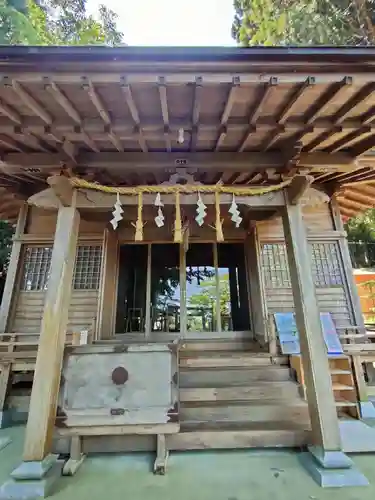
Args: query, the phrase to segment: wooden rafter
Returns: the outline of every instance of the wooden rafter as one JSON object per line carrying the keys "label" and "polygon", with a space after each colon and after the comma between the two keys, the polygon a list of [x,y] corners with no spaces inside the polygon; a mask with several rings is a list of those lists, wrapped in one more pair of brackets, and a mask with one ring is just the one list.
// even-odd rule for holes
{"label": "wooden rafter", "polygon": [[340,183],[347,183],[359,181],[363,181],[368,179],[372,179],[375,174],[375,171],[370,167],[367,168],[361,172],[348,173],[347,175],[339,177],[339,179],[334,178],[335,182],[340,181]]}
{"label": "wooden rafter", "polygon": [[158,82],[159,96],[160,101],[161,111],[164,127],[164,136],[166,143],[167,151],[171,152],[171,138],[170,133],[169,116],[166,81],[164,77],[160,77]]}
{"label": "wooden rafter", "polygon": [[373,207],[375,203],[374,196],[370,196],[362,193],[361,191],[355,190],[350,187],[351,188],[347,188],[343,189],[342,193],[343,197],[348,197],[349,199],[358,201],[369,207]]}
{"label": "wooden rafter", "polygon": [[25,152],[25,148],[13,139],[3,134],[0,134],[0,145],[4,146],[9,149],[18,151],[19,152]]}
{"label": "wooden rafter", "polygon": [[123,148],[119,139],[112,129],[112,125],[111,118],[100,95],[99,95],[91,81],[84,77],[82,87],[87,93],[92,103],[98,112],[105,125],[104,129],[113,145],[119,152],[123,151]]}
{"label": "wooden rafter", "polygon": [[299,84],[280,112],[278,116],[276,121],[277,125],[276,129],[271,132],[262,145],[261,150],[266,151],[274,145],[280,137],[285,131],[284,125],[286,121],[289,117],[293,108],[297,102],[307,90],[312,87],[315,83],[315,77],[308,77],[305,82]]}
{"label": "wooden rafter", "polygon": [[340,173],[334,172],[330,172],[316,175],[315,177],[315,181],[318,182],[325,183],[323,182],[328,182],[332,180],[337,181],[343,181],[343,179],[353,175],[362,175],[366,173],[371,170],[373,170],[368,167],[360,167],[355,169],[348,173],[349,172]]}
{"label": "wooden rafter", "polygon": [[372,134],[367,138],[357,143],[353,149],[353,152],[355,156],[359,156],[371,150],[375,147],[375,134]]}
{"label": "wooden rafter", "polygon": [[[73,121],[77,124],[74,129],[76,133],[80,135],[83,141],[88,147],[94,151],[99,151],[93,140],[89,137],[85,130],[82,127],[82,123],[83,121],[81,116],[75,107],[71,102],[61,90],[55,82],[49,80],[45,80],[45,88],[53,97],[56,101],[64,110]],[[52,133],[52,130],[50,129],[49,133]]]}
{"label": "wooden rafter", "polygon": [[5,85],[11,87],[18,96],[36,115],[40,117],[46,124],[51,125],[53,121],[53,119],[49,112],[33,97],[30,93],[26,91],[18,81],[12,80],[11,82],[5,83]]}
{"label": "wooden rafter", "polygon": [[357,201],[356,198],[350,198],[347,194],[344,199],[342,196],[338,196],[338,198],[340,205],[346,208],[352,209],[357,211],[361,211],[366,210],[369,208],[367,204],[364,204]]}
{"label": "wooden rafter", "polygon": [[330,138],[334,133],[342,131],[340,125],[348,116],[358,104],[362,103],[371,97],[375,91],[375,83],[368,83],[365,87],[361,89],[357,92],[347,101],[341,106],[335,114],[331,124],[333,125],[331,129],[321,134],[310,143],[305,149],[308,151],[312,151],[318,147],[323,142]]}
{"label": "wooden rafter", "polygon": [[335,99],[342,96],[352,84],[353,80],[351,76],[347,76],[339,82],[332,84],[323,94],[310,109],[307,114],[306,121],[306,125],[312,124],[318,116],[320,114],[324,112],[327,108],[333,101]]}
{"label": "wooden rafter", "polygon": [[134,123],[134,133],[137,135],[138,141],[143,152],[148,152],[148,148],[142,131],[138,109],[134,100],[133,95],[130,84],[126,80],[123,76],[121,79],[121,89],[124,95],[126,103],[128,107]]}
{"label": "wooden rafter", "polygon": [[22,120],[21,115],[13,108],[2,100],[0,100],[0,113],[1,113],[9,118],[9,119],[18,124],[21,124]]}
{"label": "wooden rafter", "polygon": [[249,116],[249,124],[248,129],[242,141],[238,151],[243,152],[246,148],[247,143],[251,135],[256,129],[256,123],[258,119],[261,112],[262,108],[269,97],[278,84],[278,79],[275,77],[271,77],[268,83],[265,84],[263,89],[262,94],[255,104],[255,105]]}
{"label": "wooden rafter", "polygon": [[237,89],[240,85],[240,77],[233,77],[232,83],[230,87],[223,112],[220,120],[220,124],[219,135],[215,147],[215,151],[219,150],[223,143],[227,134],[227,124],[235,101]]}
{"label": "wooden rafter", "polygon": [[192,129],[190,147],[190,151],[195,151],[197,146],[199,129],[199,122],[201,103],[202,94],[203,86],[203,82],[201,77],[197,77],[194,87],[194,95],[192,109]]}
{"label": "wooden rafter", "polygon": [[372,127],[368,125],[360,128],[359,130],[356,130],[346,135],[332,144],[327,148],[325,148],[326,151],[331,153],[339,151],[345,147],[346,148],[356,142],[372,133]]}

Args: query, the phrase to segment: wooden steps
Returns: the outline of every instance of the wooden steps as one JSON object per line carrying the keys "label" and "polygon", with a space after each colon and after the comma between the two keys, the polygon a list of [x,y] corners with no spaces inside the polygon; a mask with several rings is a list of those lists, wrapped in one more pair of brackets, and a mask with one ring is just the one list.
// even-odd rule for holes
{"label": "wooden steps", "polygon": [[244,368],[256,366],[268,366],[272,364],[288,364],[288,358],[283,356],[272,357],[267,353],[259,353],[232,351],[206,351],[202,352],[194,351],[182,351],[180,354],[180,368],[209,368],[214,367],[218,368],[222,367],[229,368]]}
{"label": "wooden steps", "polygon": [[181,367],[180,372],[180,388],[190,388],[194,387],[198,388],[245,386],[253,385],[258,382],[265,381],[270,381],[274,382],[291,380],[288,366],[275,366],[271,365],[266,368],[257,366],[255,367],[246,367],[245,369],[228,367],[216,368],[217,367],[203,368]]}
{"label": "wooden steps", "polygon": [[180,401],[184,403],[206,401],[204,402],[227,401],[255,401],[282,398],[299,399],[299,385],[292,381],[278,382],[266,382],[262,381],[254,385],[223,387],[224,386],[210,387],[204,387],[184,388],[180,389]]}
{"label": "wooden steps", "polygon": [[269,353],[221,349],[213,350],[212,345],[205,343],[206,350],[191,349],[191,342],[189,348],[180,351],[180,411],[181,431],[178,435],[168,436],[168,445],[171,450],[218,448],[228,449],[233,448],[274,447],[282,446],[289,447],[303,446],[309,442],[310,427],[307,403],[301,398],[299,385],[291,380],[287,357],[271,357]]}
{"label": "wooden steps", "polygon": [[276,400],[242,401],[235,401],[205,402],[181,403],[180,414],[181,422],[226,422],[230,421],[235,422],[239,421],[260,422],[264,422],[265,428],[269,422],[278,421],[297,420],[308,421],[308,410],[307,403],[299,399],[295,399],[290,401]]}
{"label": "wooden steps", "polygon": [[214,449],[234,449],[287,447],[288,448],[300,447],[309,443],[311,431],[307,428],[299,427],[294,428],[286,422],[274,422],[266,428],[263,423],[232,423],[229,425],[199,425],[182,425],[180,434],[167,436],[167,443],[170,450],[191,450]]}

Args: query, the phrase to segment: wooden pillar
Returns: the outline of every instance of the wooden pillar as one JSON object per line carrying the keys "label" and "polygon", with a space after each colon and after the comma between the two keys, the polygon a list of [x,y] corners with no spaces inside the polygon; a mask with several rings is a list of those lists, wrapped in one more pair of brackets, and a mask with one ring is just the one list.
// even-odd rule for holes
{"label": "wooden pillar", "polygon": [[108,339],[114,336],[115,330],[116,304],[117,300],[117,286],[118,278],[119,256],[119,250],[117,234],[114,230],[105,229],[104,234],[102,250],[102,277],[100,285],[100,299],[98,325],[98,339]]}
{"label": "wooden pillar", "polygon": [[151,335],[151,331],[153,327],[153,313],[151,303],[151,284],[152,260],[151,262],[152,256],[152,248],[151,244],[147,244],[147,267],[146,274],[147,272],[146,281],[146,290],[145,315],[145,333],[144,331],[145,338],[149,338]]}
{"label": "wooden pillar", "polygon": [[42,461],[50,452],[56,412],[61,371],[68,318],[68,311],[70,302],[74,264],[76,254],[80,213],[73,207],[60,207],[58,214],[57,223],[51,261],[50,275],[46,295],[37,357],[26,432],[23,457],[25,462],[32,461]]}
{"label": "wooden pillar", "polygon": [[253,337],[263,339],[264,343],[266,338],[267,307],[262,275],[260,257],[260,250],[258,237],[256,227],[252,226],[245,240],[245,260],[247,269],[249,298],[249,306],[251,317],[251,322],[253,330]]}
{"label": "wooden pillar", "polygon": [[27,218],[28,206],[25,202],[20,209],[18,220],[14,236],[14,240],[11,253],[6,279],[1,305],[0,314],[0,333],[5,333],[7,330],[11,310],[12,300],[15,288],[17,276],[17,271],[19,268],[22,244],[19,238],[21,237],[25,229]]}
{"label": "wooden pillar", "polygon": [[308,404],[314,445],[326,451],[341,451],[341,443],[337,416],[326,347],[324,341],[312,272],[310,250],[308,246],[301,208],[299,204],[291,205],[287,204],[283,212],[283,222],[290,274],[295,307],[296,321],[300,339],[302,362],[305,374]]}
{"label": "wooden pillar", "polygon": [[219,269],[218,252],[218,248],[217,243],[213,243],[213,257],[215,273],[215,279],[216,301],[216,316],[215,314],[216,322],[216,331],[221,333],[222,329],[221,319],[220,300],[220,280]]}
{"label": "wooden pillar", "polygon": [[[9,321],[12,308],[12,304],[16,286],[18,273],[20,265],[22,245],[20,238],[24,232],[27,219],[28,206],[25,202],[20,209],[17,225],[15,231],[11,254],[1,303],[0,316],[0,333],[6,333],[9,327]],[[12,378],[12,368],[11,363],[3,363],[0,369],[0,428],[5,427],[10,424],[10,411],[6,411],[6,401]],[[3,440],[0,440],[0,450],[2,446]]]}
{"label": "wooden pillar", "polygon": [[187,306],[186,283],[186,252],[185,245],[181,243],[179,250],[179,266],[180,288],[180,335],[183,339],[187,334]]}

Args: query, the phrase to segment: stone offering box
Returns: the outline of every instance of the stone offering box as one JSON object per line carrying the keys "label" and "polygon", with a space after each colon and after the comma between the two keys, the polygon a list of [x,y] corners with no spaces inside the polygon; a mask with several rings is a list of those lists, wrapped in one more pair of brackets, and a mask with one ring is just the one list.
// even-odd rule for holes
{"label": "stone offering box", "polygon": [[113,433],[170,433],[179,431],[178,364],[178,343],[167,344],[151,343],[125,345],[113,342],[105,345],[86,345],[66,349],[61,379],[59,405],[56,420],[56,426],[65,428],[78,427],[98,427],[98,435],[101,426],[105,426],[109,432],[108,426],[113,426]]}

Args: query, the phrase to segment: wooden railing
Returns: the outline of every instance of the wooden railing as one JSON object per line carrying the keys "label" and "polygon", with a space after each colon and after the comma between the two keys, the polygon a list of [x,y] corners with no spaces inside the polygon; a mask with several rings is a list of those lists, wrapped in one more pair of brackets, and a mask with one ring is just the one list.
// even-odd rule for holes
{"label": "wooden railing", "polygon": [[[18,377],[21,377],[24,372],[29,373],[34,371],[37,356],[40,333],[20,333],[0,333],[0,412],[4,411],[7,396],[9,392],[12,382],[13,374],[17,372],[19,373]],[[81,331],[67,332],[65,343],[66,346],[87,344],[92,342],[95,326],[94,322],[89,328]]]}

